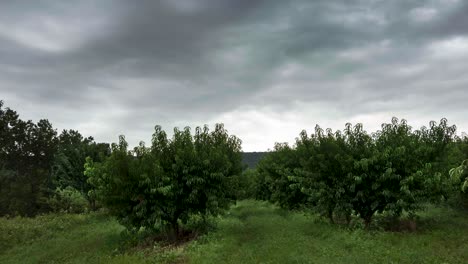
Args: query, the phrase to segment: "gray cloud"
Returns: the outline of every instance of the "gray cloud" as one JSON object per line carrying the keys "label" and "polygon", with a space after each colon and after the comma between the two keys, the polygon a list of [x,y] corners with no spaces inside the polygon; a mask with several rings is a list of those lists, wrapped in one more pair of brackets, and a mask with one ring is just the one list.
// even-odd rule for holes
{"label": "gray cloud", "polygon": [[119,133],[125,133],[132,144],[149,137],[155,124],[163,124],[167,130],[174,126],[199,125],[206,123],[225,122],[229,130],[244,139],[244,150],[263,150],[272,146],[275,141],[292,140],[302,128],[312,129],[318,123],[340,129],[346,121],[363,122],[373,129],[394,115],[406,117],[418,125],[446,116],[462,130],[468,130],[468,121],[464,120],[463,108],[467,98],[465,91],[468,81],[464,73],[468,67],[468,2],[460,0],[438,0],[386,1],[380,0],[324,1],[209,0],[151,1],[90,1],[70,2],[46,0],[42,1],[3,1],[0,10],[0,97],[27,118],[48,118],[59,128],[75,128],[100,140],[113,141]]}

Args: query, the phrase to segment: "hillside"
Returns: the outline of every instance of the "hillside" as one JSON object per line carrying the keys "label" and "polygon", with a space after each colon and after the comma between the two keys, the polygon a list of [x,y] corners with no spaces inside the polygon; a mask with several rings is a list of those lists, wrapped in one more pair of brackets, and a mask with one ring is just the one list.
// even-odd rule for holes
{"label": "hillside", "polygon": [[243,152],[243,163],[247,165],[249,169],[250,168],[255,168],[258,163],[268,152]]}

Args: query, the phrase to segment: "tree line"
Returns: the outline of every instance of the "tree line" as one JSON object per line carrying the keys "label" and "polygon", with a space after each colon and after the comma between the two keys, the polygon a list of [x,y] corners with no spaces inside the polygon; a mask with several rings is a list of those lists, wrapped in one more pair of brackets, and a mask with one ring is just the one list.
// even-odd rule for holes
{"label": "tree line", "polygon": [[155,127],[150,147],[146,147],[144,142],[130,150],[124,136],[119,136],[119,142],[111,144],[95,142],[92,137],[85,138],[76,130],[65,130],[59,134],[46,119],[36,122],[21,120],[17,112],[9,108],[4,108],[0,100],[0,216],[31,216],[52,211],[78,213],[103,207],[118,219],[128,230],[135,231],[145,228],[153,231],[165,231],[173,238],[178,238],[183,232],[181,226],[185,226],[189,220],[197,217],[205,221],[207,217],[217,215],[225,210],[236,201],[239,191],[239,178],[243,169],[240,139],[229,134],[222,124],[217,124],[212,132],[207,126],[195,128],[194,135],[189,127],[180,130],[176,127],[171,139],[159,125]]}
{"label": "tree line", "polygon": [[270,201],[284,208],[316,211],[333,222],[349,223],[352,218],[361,218],[366,227],[370,226],[375,215],[388,214],[397,219],[405,213],[411,217],[428,203],[447,203],[459,207],[468,205],[468,197],[465,191],[468,185],[467,165],[468,151],[468,138],[456,137],[456,127],[444,119],[415,130],[404,120],[392,119],[390,123],[384,123],[379,131],[367,133],[361,124],[346,124],[343,131],[324,130],[317,125],[313,134],[302,131],[294,144],[277,143],[273,150],[264,155],[255,169],[246,169],[242,164],[241,139],[229,134],[222,124],[217,124],[212,132],[208,127],[175,129],[171,138],[159,125],[155,127],[150,146],[142,142],[131,150],[123,136],[119,137],[119,143],[96,143],[92,137],[84,138],[78,131],[66,130],[59,134],[46,119],[36,122],[21,120],[18,114],[0,101],[0,215],[23,215],[30,216],[51,211],[80,212],[104,207],[130,230],[136,231],[142,228],[155,232],[164,231],[177,239],[192,219],[202,219],[222,213],[238,199],[252,198]]}
{"label": "tree line", "polygon": [[33,216],[37,214],[57,210],[80,210],[88,204],[91,209],[95,209],[95,199],[87,194],[92,188],[83,172],[86,156],[98,161],[110,154],[110,145],[105,143],[96,143],[92,137],[85,138],[76,130],[65,130],[59,135],[48,120],[42,119],[35,123],[30,120],[21,120],[17,112],[9,108],[3,108],[3,101],[0,101],[0,216],[8,215],[12,216],[16,215]]}

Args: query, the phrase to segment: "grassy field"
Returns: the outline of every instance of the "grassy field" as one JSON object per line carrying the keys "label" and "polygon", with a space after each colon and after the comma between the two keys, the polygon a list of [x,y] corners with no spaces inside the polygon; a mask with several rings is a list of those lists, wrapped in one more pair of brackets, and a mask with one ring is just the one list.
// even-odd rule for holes
{"label": "grassy field", "polygon": [[164,249],[156,244],[145,249],[119,250],[126,239],[120,234],[123,229],[117,222],[99,214],[79,215],[48,215],[35,218],[0,219],[0,263],[240,263],[244,264],[251,263],[468,263],[468,214],[457,212],[444,208],[434,208],[422,213],[418,231],[414,233],[397,233],[378,231],[351,230],[329,224],[312,215],[284,211],[267,203],[251,201],[242,201],[235,206],[223,217],[219,219],[217,230],[189,243],[176,248]]}

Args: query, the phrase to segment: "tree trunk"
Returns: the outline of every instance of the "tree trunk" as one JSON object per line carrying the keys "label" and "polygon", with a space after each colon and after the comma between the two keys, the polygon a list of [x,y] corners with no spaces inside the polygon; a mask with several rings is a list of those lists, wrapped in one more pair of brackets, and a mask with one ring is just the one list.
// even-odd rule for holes
{"label": "tree trunk", "polygon": [[179,224],[177,220],[171,222],[171,228],[172,238],[175,242],[176,241],[179,239],[180,235],[180,228]]}
{"label": "tree trunk", "polygon": [[96,203],[95,199],[89,199],[88,202],[89,200],[89,204],[91,211],[96,211]]}
{"label": "tree trunk", "polygon": [[349,226],[351,222],[351,214],[349,213],[345,213],[346,223],[347,226]]}
{"label": "tree trunk", "polygon": [[372,215],[370,216],[368,216],[364,217],[364,222],[366,231],[367,230],[369,230],[372,219]]}
{"label": "tree trunk", "polygon": [[333,217],[333,210],[329,209],[327,212],[327,216],[330,222],[330,223],[334,224],[335,223]]}

